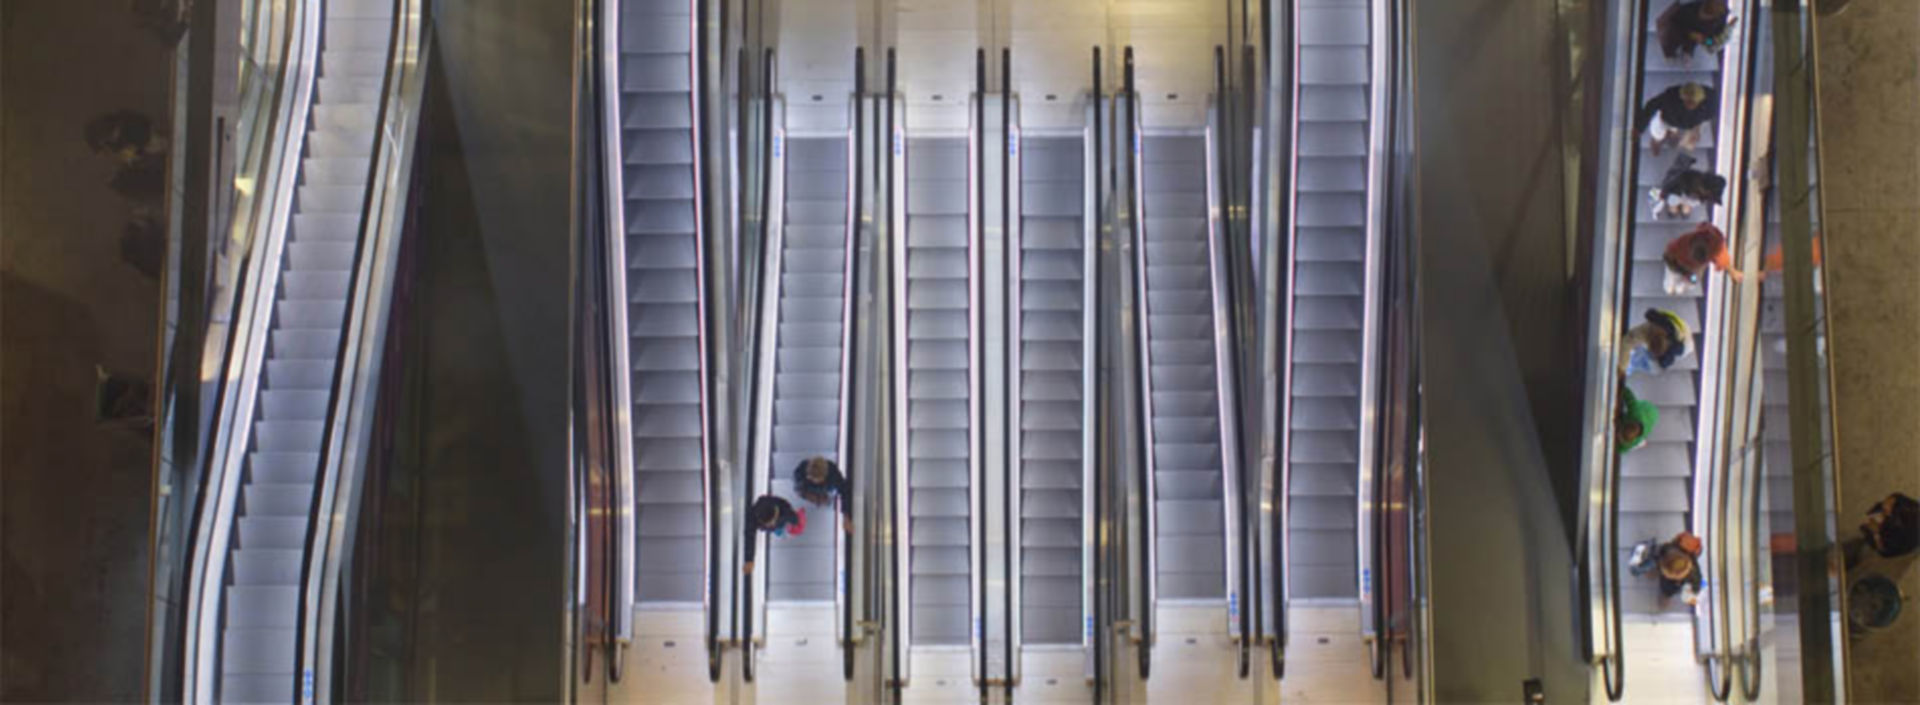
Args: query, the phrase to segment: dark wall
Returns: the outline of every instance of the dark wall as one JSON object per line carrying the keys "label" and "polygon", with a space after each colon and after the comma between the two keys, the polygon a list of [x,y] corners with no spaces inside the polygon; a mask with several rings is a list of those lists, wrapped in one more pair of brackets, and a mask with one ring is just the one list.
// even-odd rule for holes
{"label": "dark wall", "polygon": [[568,512],[571,42],[573,3],[568,0],[472,0],[433,3],[434,46],[422,125],[414,295],[402,373],[414,377],[398,410],[411,437],[400,437],[391,473],[414,478],[418,511],[417,566],[411,599],[410,650],[401,697],[421,701],[555,701],[563,699],[570,551]]}
{"label": "dark wall", "polygon": [[1589,683],[1576,644],[1572,564],[1567,517],[1578,481],[1577,444],[1581,410],[1577,392],[1585,371],[1572,337],[1587,323],[1569,312],[1575,293],[1566,272],[1567,230],[1561,114],[1569,81],[1556,3],[1513,0],[1413,2],[1417,38],[1419,235],[1421,244],[1430,559],[1435,691],[1439,702],[1519,701],[1525,679],[1542,678],[1552,703],[1585,702]]}
{"label": "dark wall", "polygon": [[151,432],[141,424],[96,420],[96,365],[131,379],[150,380],[156,365],[159,295],[157,272],[165,235],[134,242],[136,258],[123,259],[122,229],[138,208],[161,209],[162,195],[150,187],[118,193],[109,187],[117,167],[88,151],[82,126],[94,116],[122,108],[144,112],[167,128],[171,44],[138,26],[126,3],[0,2],[0,235],[0,702],[127,701],[140,697],[145,656],[148,525],[153,482]]}

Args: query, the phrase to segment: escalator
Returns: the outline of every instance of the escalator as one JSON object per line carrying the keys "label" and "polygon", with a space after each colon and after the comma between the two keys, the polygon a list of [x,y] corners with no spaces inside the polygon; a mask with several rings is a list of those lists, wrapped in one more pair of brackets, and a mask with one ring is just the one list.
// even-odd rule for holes
{"label": "escalator", "polygon": [[1222,600],[1226,593],[1222,437],[1211,262],[1210,179],[1208,141],[1199,135],[1149,135],[1142,140],[1143,250],[1146,308],[1145,320],[1149,462],[1152,506],[1156,600]]}
{"label": "escalator", "polygon": [[408,192],[421,79],[420,55],[427,40],[411,3],[331,1],[291,3],[271,11],[287,16],[291,42],[267,164],[272,172],[255,182],[258,211],[240,253],[244,255],[218,402],[213,411],[215,430],[192,534],[180,684],[160,687],[195,702],[272,702],[331,693],[336,611],[350,553],[371,414],[381,369]]}
{"label": "escalator", "polygon": [[1025,136],[1020,143],[1020,199],[1017,324],[1019,385],[1017,446],[1020,468],[1020,640],[1028,646],[1082,646],[1086,611],[1086,512],[1090,413],[1086,406],[1091,356],[1087,326],[1087,275],[1091,252],[1087,245],[1085,136]]}
{"label": "escalator", "polygon": [[227,585],[221,651],[221,700],[243,702],[285,699],[295,681],[296,635],[301,575],[349,291],[360,235],[362,201],[365,197],[392,20],[390,5],[334,3],[324,9],[324,48],[320,53],[319,82],[286,256],[281,263],[282,291],[274,306],[260,400],[237,519],[237,539],[230,550],[232,581]]}
{"label": "escalator", "polygon": [[840,463],[843,350],[848,222],[848,146],[845,137],[793,138],[786,142],[784,221],[780,253],[771,448],[769,465],[771,492],[808,511],[810,531],[781,540],[777,556],[769,555],[769,599],[774,602],[829,603],[835,599],[835,540],[839,536],[833,507],[809,507],[793,488],[793,468],[816,455]]}
{"label": "escalator", "polygon": [[624,236],[628,355],[637,566],[634,601],[640,605],[696,608],[703,602],[707,565],[707,486],[704,310],[698,201],[700,170],[697,157],[691,47],[692,4],[677,0],[623,0],[620,7],[619,86],[620,168]]}
{"label": "escalator", "polygon": [[906,632],[911,647],[965,647],[971,643],[975,610],[974,503],[975,487],[973,368],[974,344],[972,256],[969,227],[970,166],[967,139],[956,137],[912,137],[906,140],[905,167],[906,415],[907,536],[902,540],[910,552],[902,589],[909,597]]}
{"label": "escalator", "polygon": [[[1693,512],[1696,416],[1699,400],[1701,355],[1695,353],[1662,375],[1633,375],[1627,383],[1637,397],[1659,406],[1660,420],[1642,447],[1620,457],[1620,531],[1628,551],[1632,541],[1656,537],[1664,540],[1689,527]],[[1643,199],[1632,204],[1635,217],[1628,305],[1620,314],[1626,326],[1644,322],[1644,312],[1653,307],[1677,313],[1696,334],[1705,331],[1702,288],[1692,287],[1682,295],[1669,295],[1663,288],[1662,252],[1667,243],[1703,219],[1656,220]],[[1638,101],[1643,102],[1676,85],[1690,81],[1717,87],[1722,70],[1709,54],[1685,63],[1670,62],[1662,54],[1648,18],[1644,86]],[[1641,144],[1636,196],[1658,188],[1678,149],[1654,156]],[[1627,614],[1686,613],[1688,606],[1677,601],[1662,611],[1650,591],[1633,589],[1622,594]],[[1711,169],[1716,161],[1717,120],[1702,128],[1702,137],[1693,155],[1699,168]],[[1697,350],[1705,350],[1710,342],[1702,340]]]}
{"label": "escalator", "polygon": [[1370,219],[1371,58],[1368,2],[1353,0],[1300,6],[1295,214],[1295,250],[1292,289],[1288,463],[1290,467],[1288,593],[1295,598],[1353,600],[1359,597],[1357,511],[1361,483],[1371,470],[1363,465],[1364,434],[1360,412],[1370,371],[1363,367],[1369,347],[1367,296]]}

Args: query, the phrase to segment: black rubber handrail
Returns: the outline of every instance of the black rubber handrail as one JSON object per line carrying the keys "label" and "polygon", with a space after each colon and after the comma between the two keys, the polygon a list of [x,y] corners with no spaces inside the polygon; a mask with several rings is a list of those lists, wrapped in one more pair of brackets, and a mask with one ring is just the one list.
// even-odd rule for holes
{"label": "black rubber handrail", "polygon": [[[897,91],[896,50],[889,46],[886,55],[886,78],[884,130],[879,155],[885,162],[885,220],[884,227],[889,243],[884,261],[889,295],[886,347],[889,363],[887,370],[888,399],[891,413],[898,414],[904,410],[890,406],[898,403],[901,397],[896,368],[901,363],[894,342],[900,333],[895,326],[895,308],[905,303],[895,287],[899,273],[895,270],[893,248],[904,245],[904,239],[894,232],[895,212],[896,147],[895,138]],[[892,654],[891,675],[885,684],[897,701],[905,685],[904,670],[906,661],[901,631],[890,622],[887,628]],[[901,615],[900,564],[897,551],[890,550],[888,561],[890,578],[887,591],[890,607],[885,613],[895,620]],[[895,523],[891,541],[899,541],[905,521],[900,512],[899,492],[889,485],[887,495],[889,520]],[[904,452],[904,448],[891,448],[897,458]],[[897,472],[892,482],[901,480]]]}
{"label": "black rubber handrail", "polygon": [[[1001,183],[1002,282],[1003,290],[1010,293],[1017,282],[1012,271],[1012,258],[1019,247],[1011,221],[1011,187],[1012,169],[1011,102],[1013,95],[1010,78],[1012,70],[1010,47],[1001,49],[1001,137],[999,151],[1002,158]],[[1014,649],[1016,635],[1014,631],[1015,589],[1013,556],[1018,547],[1010,543],[1014,535],[1014,518],[1011,511],[1003,511],[1003,541],[1008,541],[1007,548],[1002,552],[1004,605],[1003,622],[1005,632],[1003,638],[1004,662],[1007,672],[1002,684],[1007,702],[1013,702],[1014,676],[1017,671]],[[1003,490],[1010,496],[1020,490],[1013,484],[1014,442],[1018,430],[1012,426],[1013,413],[1002,413],[1002,454]],[[1014,360],[1014,338],[1010,330],[1002,335],[1004,365]],[[1010,326],[1017,312],[1013,309],[1014,297],[1002,294],[1003,320]],[[1019,400],[1009,398],[1008,405],[1017,404]]]}
{"label": "black rubber handrail", "polygon": [[[1267,500],[1274,509],[1269,516],[1269,534],[1272,540],[1267,553],[1273,573],[1273,605],[1275,629],[1269,647],[1269,665],[1274,679],[1285,677],[1285,653],[1289,643],[1286,525],[1291,464],[1289,453],[1291,443],[1286,421],[1291,402],[1290,373],[1284,368],[1292,363],[1285,356],[1285,341],[1291,337],[1292,312],[1285,295],[1269,312],[1268,325],[1273,326],[1282,349],[1270,353],[1280,358],[1274,364],[1280,371],[1281,389],[1277,391],[1274,418],[1265,420],[1266,431],[1274,439],[1276,480],[1271,486]],[[1286,126],[1272,134],[1273,149],[1287,158],[1286,168],[1274,170],[1274,178],[1281,180],[1271,192],[1280,195],[1272,201],[1277,216],[1272,221],[1280,226],[1268,246],[1287,248],[1277,256],[1280,264],[1272,275],[1282,279],[1276,285],[1277,291],[1289,291],[1293,277],[1292,226],[1293,198],[1297,157],[1294,150],[1298,85],[1298,36],[1294,0],[1280,0],[1287,34],[1287,56],[1279,83],[1286,88],[1274,94],[1281,101],[1278,113],[1285,116]],[[1270,0],[1263,0],[1262,21],[1270,25],[1274,17]],[[1270,57],[1273,41],[1272,32],[1264,32]]]}
{"label": "black rubber handrail", "polygon": [[[859,246],[865,177],[864,162],[859,156],[860,143],[867,130],[863,101],[865,94],[865,47],[855,47],[854,66],[852,168],[851,208],[845,259],[848,282],[844,301],[843,366],[848,376],[844,394],[841,432],[845,456],[841,460],[843,475],[851,488],[857,458],[858,427],[858,386],[862,378],[857,374],[859,330],[858,302],[861,290]],[[854,611],[852,603],[842,609],[839,637],[842,648],[842,671],[844,680],[851,681],[854,676]],[[838,579],[851,596],[853,555],[856,544],[852,532],[845,532],[838,540],[844,542],[843,561]],[[838,499],[846,504],[842,519],[850,522],[855,514],[852,510],[853,492],[847,492]]]}
{"label": "black rubber handrail", "polygon": [[[974,680],[982,703],[989,698],[988,665],[985,651],[986,641],[984,630],[988,581],[985,569],[987,498],[985,488],[977,485],[972,488],[975,498],[974,537],[970,552],[980,569],[974,577],[980,604],[973,604],[969,622],[971,647],[976,658]],[[973,321],[983,317],[986,309],[985,303],[984,266],[986,196],[984,187],[976,186],[972,230],[969,234],[968,277],[973,281],[968,325],[974,365],[984,364],[986,353],[985,336],[973,327]],[[985,48],[977,48],[975,65],[974,122],[971,128],[975,155],[969,181],[977,185],[985,167],[985,104],[987,97],[987,65]],[[972,464],[983,469],[979,474],[970,473],[970,483],[983,483],[986,452],[982,414],[969,414],[969,427],[973,437]],[[986,388],[984,370],[971,370],[973,380],[972,393],[975,408],[983,408]]]}
{"label": "black rubber handrail", "polygon": [[[1104,195],[1104,159],[1106,150],[1103,115],[1106,100],[1103,82],[1101,48],[1096,45],[1091,50],[1092,85],[1093,175],[1091,182],[1095,215],[1103,226],[1108,217]],[[1094,669],[1094,702],[1105,702],[1107,679],[1105,657],[1105,593],[1096,589],[1091,607],[1097,631],[1091,635]],[[1093,526],[1101,528],[1106,504],[1104,474],[1097,466],[1093,474]],[[1104,268],[1097,261],[1089,273],[1096,299],[1093,311],[1105,310],[1099,303]],[[1096,544],[1092,557],[1092,574],[1085,579],[1099,581],[1103,570],[1104,547]],[[1102,405],[1104,384],[1095,384],[1087,391],[1091,396],[1091,407],[1102,417],[1107,416]],[[1097,226],[1093,230],[1096,238],[1107,229]],[[1102,340],[1097,329],[1089,332],[1097,341]],[[1100,252],[1098,241],[1088,244]],[[1088,361],[1098,366],[1098,361]]]}
{"label": "black rubber handrail", "polygon": [[[759,138],[761,142],[759,169],[760,188],[756,205],[759,212],[759,275],[765,276],[773,254],[770,234],[774,104],[773,97],[775,50],[769,47],[762,50]],[[741,642],[742,674],[746,682],[754,682],[754,626],[756,606],[754,585],[750,575],[743,575],[738,611],[742,621]],[[759,388],[758,375],[749,375],[747,399],[750,405],[745,421],[750,452],[760,433],[768,433],[771,429],[759,428],[754,410],[759,407],[759,395],[773,392]],[[753,313],[744,329],[746,333],[742,338],[756,351],[759,343],[759,323],[767,314],[764,296],[754,295],[748,306]],[[747,482],[742,519],[751,522],[750,507],[758,497],[757,470],[751,467],[745,472]],[[769,539],[763,559],[770,569],[773,562],[773,544]],[[760,541],[759,531],[744,534],[747,541]],[[755,360],[762,365],[772,362]],[[769,467],[769,482],[772,471]]]}
{"label": "black rubber handrail", "polygon": [[[1211,267],[1224,264],[1225,291],[1229,298],[1225,320],[1216,323],[1227,327],[1229,344],[1228,366],[1234,388],[1220,392],[1233,392],[1236,402],[1241,401],[1238,386],[1241,368],[1237,267],[1233,243],[1236,239],[1233,212],[1237,194],[1236,163],[1240,148],[1233,88],[1228,77],[1224,46],[1216,45],[1213,52],[1215,80],[1215,106],[1218,125],[1214,147],[1218,184],[1215,190],[1221,232],[1216,234],[1225,254],[1223,261],[1209,262]],[[1236,645],[1238,678],[1245,679],[1250,675],[1252,633],[1250,577],[1252,543],[1246,530],[1251,524],[1247,518],[1244,456],[1240,447],[1222,445],[1222,461],[1231,452],[1234,466],[1240,470],[1236,496],[1223,497],[1222,501],[1236,503],[1235,524],[1229,528],[1238,538],[1239,550],[1232,558],[1240,563],[1238,591],[1240,604],[1234,605],[1241,637]],[[1233,425],[1235,442],[1241,441],[1245,427],[1242,404],[1228,405],[1232,418],[1220,420]]]}
{"label": "black rubber handrail", "polygon": [[[1620,478],[1619,456],[1618,452],[1605,452],[1602,459],[1603,483],[1607,489],[1602,515],[1607,523],[1602,529],[1602,543],[1598,558],[1608,594],[1606,609],[1608,645],[1599,657],[1606,697],[1611,702],[1621,701],[1626,686],[1619,546]],[[1637,219],[1634,214],[1639,205],[1638,177],[1641,160],[1640,135],[1634,130],[1626,146],[1623,173],[1620,180],[1621,224],[1623,234],[1614,265],[1614,301],[1609,308],[1617,312],[1626,309],[1630,303],[1632,247],[1638,233]],[[1638,0],[1630,13],[1628,49],[1633,68],[1624,109],[1629,125],[1637,113],[1645,88],[1648,21],[1651,16],[1651,0]],[[1603,386],[1606,404],[1602,411],[1604,438],[1614,438],[1616,384]],[[1601,335],[1618,336],[1618,331],[1601,331]],[[1609,370],[1618,368],[1609,360]],[[1623,354],[1616,349],[1613,356]]]}
{"label": "black rubber handrail", "polygon": [[[1133,396],[1134,416],[1139,428],[1134,429],[1136,492],[1132,493],[1140,505],[1140,559],[1137,566],[1137,585],[1140,595],[1140,611],[1135,620],[1139,637],[1137,664],[1140,677],[1144,680],[1150,678],[1151,664],[1153,606],[1151,594],[1153,538],[1146,517],[1150,516],[1152,498],[1147,490],[1150,485],[1148,458],[1152,450],[1145,444],[1143,429],[1150,423],[1145,410],[1145,395],[1149,393],[1136,374],[1134,383],[1140,387]],[[1138,112],[1140,103],[1136,89],[1133,46],[1126,46],[1123,55],[1123,93],[1127,111],[1125,175],[1132,215],[1129,219],[1128,239],[1138,258],[1144,251],[1143,229],[1144,204],[1139,196],[1138,152],[1142,146]],[[1144,269],[1136,259],[1131,299],[1135,320],[1132,332],[1134,350],[1143,350],[1146,343],[1144,329],[1146,305]],[[1136,353],[1136,364],[1144,366],[1146,360]]]}
{"label": "black rubber handrail", "polygon": [[[718,520],[724,513],[713,509],[720,505],[720,482],[713,477],[714,460],[725,448],[715,433],[711,418],[702,419],[703,443],[703,479],[706,495],[703,507],[708,538],[706,601],[707,609],[704,642],[709,683],[719,683],[723,664],[723,644],[720,638],[721,572],[711,567],[721,566],[722,529]],[[695,130],[702,128],[706,113],[698,108],[711,91],[708,60],[703,50],[709,10],[707,2],[694,2],[694,19],[690,51],[694,83],[690,102],[695,108]],[[705,234],[716,232],[718,206],[711,180],[700,166],[721,162],[714,157],[720,146],[720,139],[707,139],[692,145],[696,157],[695,184],[702,208],[695,216]],[[701,310],[704,345],[702,365],[703,413],[711,414],[712,400],[705,398],[716,359],[716,333],[725,326],[709,305]],[[700,241],[699,261],[711,268],[720,258],[712,256],[713,247]],[[721,3],[720,26],[727,25],[727,3]],[[723,32],[720,56],[725,57],[725,36]],[[709,274],[700,278],[702,289]]]}

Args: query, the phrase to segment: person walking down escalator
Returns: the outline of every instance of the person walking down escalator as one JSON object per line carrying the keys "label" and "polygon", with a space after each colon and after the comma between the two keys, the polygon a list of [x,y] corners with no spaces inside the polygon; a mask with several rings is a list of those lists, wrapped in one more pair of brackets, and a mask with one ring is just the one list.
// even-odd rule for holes
{"label": "person walking down escalator", "polygon": [[1624,454],[1641,446],[1658,422],[1659,410],[1654,404],[1638,399],[1622,378],[1618,389],[1615,425],[1616,451],[1620,454]]}
{"label": "person walking down escalator", "polygon": [[1711,54],[1722,50],[1732,27],[1737,20],[1731,16],[1727,0],[1690,0],[1672,4],[1656,20],[1656,30],[1663,54],[1670,60],[1677,61],[1692,58],[1698,48],[1705,47]]}
{"label": "person walking down escalator", "polygon": [[745,572],[751,574],[755,564],[759,534],[766,533],[772,536],[798,536],[804,532],[806,520],[804,510],[796,509],[786,499],[770,494],[758,497],[749,509],[744,539]]}
{"label": "person walking down escalator", "polygon": [[1719,108],[1717,91],[1711,87],[1695,82],[1687,82],[1667,89],[1645,103],[1636,115],[1635,135],[1646,134],[1651,137],[1650,149],[1653,156],[1659,156],[1665,148],[1678,145],[1683,152],[1692,152],[1697,144],[1704,124],[1716,116]]}
{"label": "person walking down escalator", "polygon": [[1676,595],[1682,596],[1688,605],[1695,604],[1703,582],[1699,564],[1702,547],[1700,538],[1687,531],[1681,531],[1664,544],[1655,539],[1649,539],[1635,546],[1629,560],[1630,575],[1637,577],[1658,570],[1658,586],[1662,609]]}
{"label": "person walking down escalator", "polygon": [[1692,167],[1696,160],[1691,156],[1683,153],[1677,157],[1663,177],[1661,185],[1650,193],[1653,203],[1653,217],[1660,219],[1677,219],[1689,217],[1700,204],[1719,205],[1727,184],[1726,178],[1711,172],[1697,170]]}
{"label": "person walking down escalator", "polygon": [[1661,309],[1647,309],[1644,313],[1645,322],[1630,328],[1622,339],[1623,355],[1619,358],[1622,375],[1643,374],[1659,374],[1668,370],[1691,353],[1692,334],[1686,322],[1676,313]]}
{"label": "person walking down escalator", "polygon": [[850,482],[833,462],[823,457],[815,456],[799,463],[793,470],[793,481],[796,492],[805,500],[813,505],[831,507],[837,502],[843,518],[843,529],[848,533],[852,533],[852,511],[850,495]]}

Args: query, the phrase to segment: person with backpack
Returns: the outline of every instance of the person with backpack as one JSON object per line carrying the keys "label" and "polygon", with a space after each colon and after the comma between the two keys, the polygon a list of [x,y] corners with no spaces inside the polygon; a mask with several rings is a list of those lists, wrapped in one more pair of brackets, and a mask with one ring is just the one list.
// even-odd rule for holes
{"label": "person with backpack", "polygon": [[1644,313],[1645,322],[1629,329],[1622,339],[1621,345],[1625,354],[1620,357],[1621,373],[1629,376],[1636,373],[1658,374],[1670,369],[1691,352],[1692,334],[1686,322],[1676,313],[1661,309],[1647,309]]}
{"label": "person with backpack", "polygon": [[758,534],[763,532],[775,536],[800,535],[804,532],[806,520],[804,510],[795,509],[787,500],[771,494],[759,496],[749,508],[744,539],[745,573],[752,574],[757,551]]}
{"label": "person with backpack", "polygon": [[1719,105],[1717,91],[1711,87],[1695,82],[1687,82],[1667,89],[1645,103],[1636,115],[1635,134],[1647,134],[1651,136],[1650,151],[1655,156],[1659,156],[1665,147],[1677,144],[1685,152],[1693,152],[1703,125],[1717,116]]}
{"label": "person with backpack", "polygon": [[1682,531],[1663,544],[1656,538],[1647,540],[1635,546],[1629,560],[1629,573],[1636,577],[1658,570],[1658,587],[1662,607],[1675,596],[1682,596],[1688,605],[1696,604],[1703,580],[1699,564],[1702,547],[1701,539],[1687,531]]}
{"label": "person with backpack", "polygon": [[823,457],[815,456],[799,463],[793,470],[793,481],[796,492],[805,500],[813,505],[831,507],[837,502],[843,518],[843,528],[848,533],[852,533],[851,483],[834,463]]}
{"label": "person with backpack", "polygon": [[1692,169],[1695,159],[1689,155],[1682,154],[1677,157],[1664,176],[1661,185],[1651,192],[1654,217],[1658,219],[1676,219],[1689,217],[1700,204],[1719,205],[1728,181],[1722,176],[1709,172]]}

